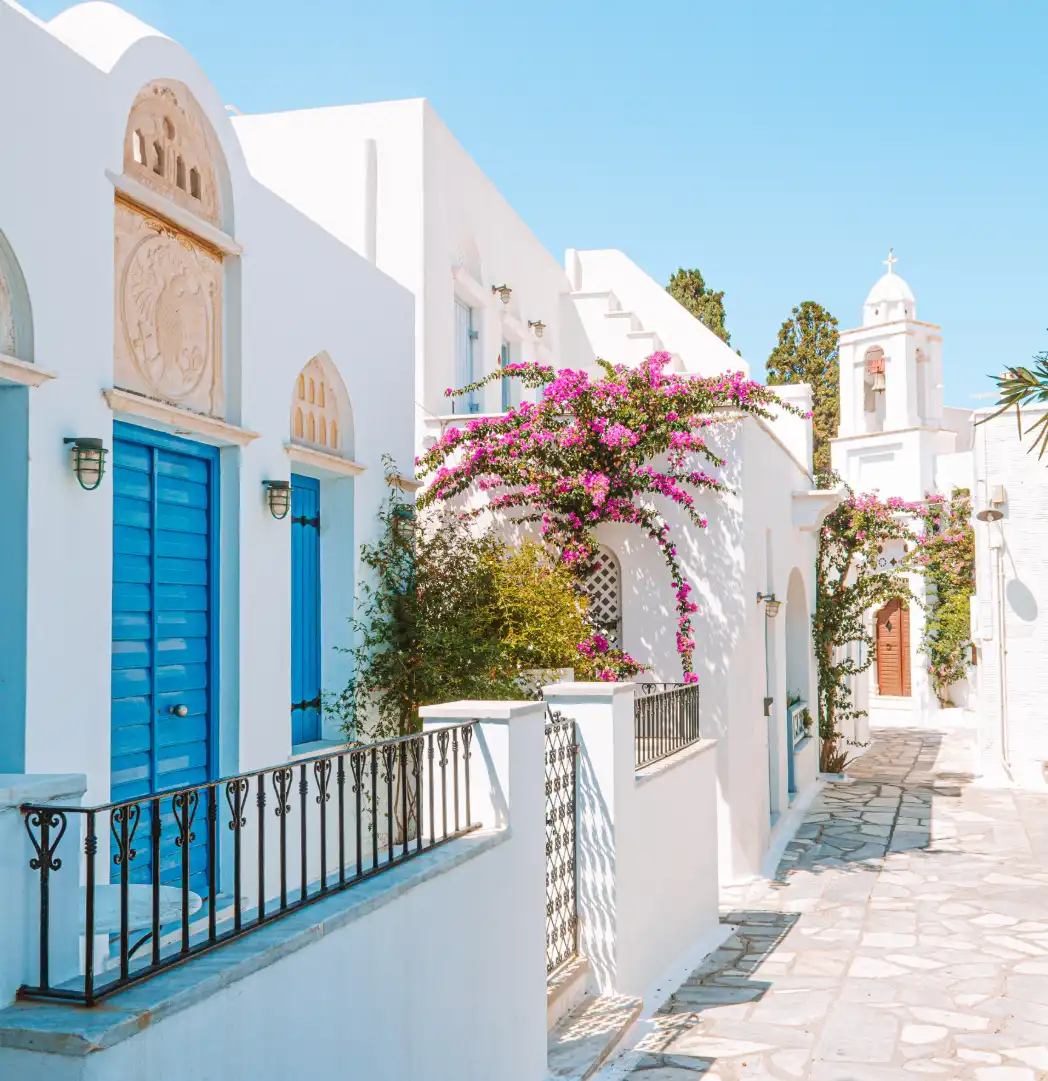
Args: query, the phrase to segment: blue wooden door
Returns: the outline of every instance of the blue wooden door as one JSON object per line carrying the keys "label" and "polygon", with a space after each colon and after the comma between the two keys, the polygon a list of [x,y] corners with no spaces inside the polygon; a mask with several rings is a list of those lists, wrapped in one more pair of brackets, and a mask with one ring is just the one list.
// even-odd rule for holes
{"label": "blue wooden door", "polygon": [[[114,429],[112,478],[114,487],[111,797],[116,802],[206,781],[213,776],[212,725],[216,688],[215,581],[217,560],[214,552],[217,476],[217,450],[120,423]],[[180,882],[182,852],[175,844],[177,823],[169,801],[161,801],[161,882]],[[202,792],[190,858],[193,888],[206,888],[206,798]],[[132,881],[151,882],[150,823],[143,810],[131,871]]]}
{"label": "blue wooden door", "polygon": [[291,519],[292,575],[291,590],[292,612],[292,660],[291,669],[292,701],[291,708],[292,744],[296,745],[319,739],[321,735],[321,619],[320,596],[320,482],[308,477],[292,474],[292,515]]}

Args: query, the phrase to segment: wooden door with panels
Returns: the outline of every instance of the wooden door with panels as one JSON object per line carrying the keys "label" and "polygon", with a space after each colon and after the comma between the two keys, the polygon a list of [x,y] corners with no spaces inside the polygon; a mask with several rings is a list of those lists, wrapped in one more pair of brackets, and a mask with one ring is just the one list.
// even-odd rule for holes
{"label": "wooden door with panels", "polygon": [[911,695],[910,660],[910,638],[909,611],[900,599],[896,598],[889,602],[876,615],[876,652],[879,695],[884,696],[907,697]]}

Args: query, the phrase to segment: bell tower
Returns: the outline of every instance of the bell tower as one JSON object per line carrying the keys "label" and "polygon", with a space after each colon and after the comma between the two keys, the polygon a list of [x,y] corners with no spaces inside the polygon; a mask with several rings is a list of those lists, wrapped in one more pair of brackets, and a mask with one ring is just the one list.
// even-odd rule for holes
{"label": "bell tower", "polygon": [[953,449],[940,445],[943,426],[941,327],[917,320],[916,298],[908,283],[893,270],[897,260],[890,249],[885,274],[873,285],[864,303],[862,325],[840,334],[840,426],[832,451],[834,468],[857,490],[880,489],[882,496],[897,495],[910,499],[922,497],[925,489],[932,487],[934,454]]}

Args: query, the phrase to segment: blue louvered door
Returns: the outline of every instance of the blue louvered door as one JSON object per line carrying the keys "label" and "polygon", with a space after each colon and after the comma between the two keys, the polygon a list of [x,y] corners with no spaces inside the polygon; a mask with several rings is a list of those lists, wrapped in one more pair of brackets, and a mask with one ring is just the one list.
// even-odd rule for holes
{"label": "blue louvered door", "polygon": [[291,548],[292,657],[291,670],[292,699],[291,704],[292,745],[296,745],[319,739],[321,735],[321,650],[320,571],[320,485],[315,479],[292,474]]}
{"label": "blue louvered door", "polygon": [[[115,802],[209,780],[212,776],[212,718],[215,689],[214,586],[216,559],[213,549],[217,479],[217,452],[212,448],[119,423],[114,432],[112,473],[114,494],[111,796]],[[181,853],[175,844],[177,826],[169,801],[161,801],[161,882],[180,882]],[[206,889],[207,828],[198,828],[190,851],[191,887]],[[152,882],[150,845],[139,843],[131,870],[132,881]],[[138,837],[147,839],[152,824],[143,816]]]}

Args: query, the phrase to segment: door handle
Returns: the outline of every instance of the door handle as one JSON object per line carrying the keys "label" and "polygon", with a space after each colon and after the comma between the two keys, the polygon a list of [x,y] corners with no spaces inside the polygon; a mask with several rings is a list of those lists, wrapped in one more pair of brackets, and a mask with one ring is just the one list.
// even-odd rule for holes
{"label": "door handle", "polygon": [[188,706],[184,704],[177,704],[169,707],[169,713],[175,716],[182,718],[186,717],[188,714]]}

